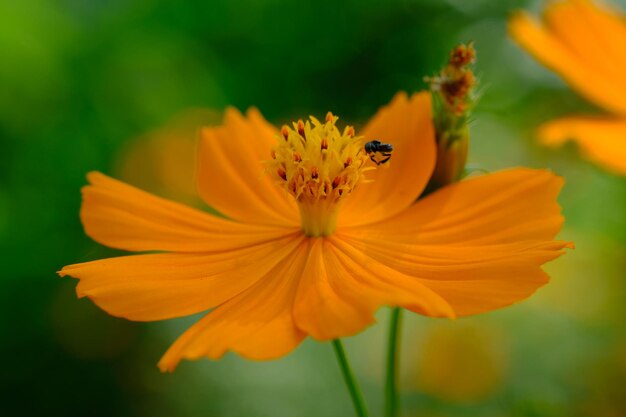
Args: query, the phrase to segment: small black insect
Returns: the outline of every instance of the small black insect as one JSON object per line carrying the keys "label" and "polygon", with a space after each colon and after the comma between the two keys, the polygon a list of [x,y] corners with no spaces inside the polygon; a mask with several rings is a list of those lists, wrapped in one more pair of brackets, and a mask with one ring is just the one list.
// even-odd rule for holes
{"label": "small black insect", "polygon": [[391,153],[393,150],[393,145],[380,142],[379,140],[375,140],[365,143],[364,148],[365,151],[370,158],[376,165],[380,165],[388,162],[391,157]]}

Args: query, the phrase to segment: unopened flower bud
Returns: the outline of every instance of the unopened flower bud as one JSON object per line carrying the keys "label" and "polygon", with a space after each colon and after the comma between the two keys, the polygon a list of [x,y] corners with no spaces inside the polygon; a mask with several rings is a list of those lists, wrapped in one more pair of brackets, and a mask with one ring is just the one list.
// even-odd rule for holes
{"label": "unopened flower bud", "polygon": [[471,67],[477,55],[473,46],[470,42],[468,45],[459,45],[451,52],[448,64],[436,76],[425,79],[430,85],[433,97],[434,109],[434,123],[436,132],[437,150],[437,159],[436,166],[427,188],[427,193],[460,180],[464,171],[467,158],[469,139],[468,123],[470,119],[469,115],[475,104],[476,100],[474,92],[477,82]]}
{"label": "unopened flower bud", "polygon": [[437,157],[435,169],[429,183],[428,190],[433,191],[446,185],[459,181],[463,174],[465,168],[467,157],[469,141],[469,131],[466,124],[463,129],[453,132],[437,132]]}

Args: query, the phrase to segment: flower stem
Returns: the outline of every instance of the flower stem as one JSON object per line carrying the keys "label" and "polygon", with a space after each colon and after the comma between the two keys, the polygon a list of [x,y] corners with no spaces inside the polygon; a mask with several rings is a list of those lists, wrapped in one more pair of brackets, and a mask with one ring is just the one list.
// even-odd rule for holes
{"label": "flower stem", "polygon": [[385,389],[385,417],[397,417],[398,413],[397,406],[397,388],[396,390],[398,375],[397,377],[398,361],[398,343],[400,336],[399,332],[402,316],[402,310],[399,306],[392,309],[388,341],[387,362],[387,369]]}
{"label": "flower stem", "polygon": [[369,415],[362,395],[350,366],[342,343],[340,339],[334,339],[332,342],[335,353],[338,361],[347,387],[350,393],[356,413],[357,417],[368,417]]}

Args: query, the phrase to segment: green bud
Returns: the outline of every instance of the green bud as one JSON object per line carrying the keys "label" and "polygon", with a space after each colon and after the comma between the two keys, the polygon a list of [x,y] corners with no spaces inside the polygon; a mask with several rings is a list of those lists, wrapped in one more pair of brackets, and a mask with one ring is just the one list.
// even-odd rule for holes
{"label": "green bud", "polygon": [[429,184],[429,189],[433,191],[437,189],[460,180],[464,171],[467,159],[469,140],[469,131],[466,125],[461,130],[453,132],[444,131],[437,134],[437,157],[436,166]]}

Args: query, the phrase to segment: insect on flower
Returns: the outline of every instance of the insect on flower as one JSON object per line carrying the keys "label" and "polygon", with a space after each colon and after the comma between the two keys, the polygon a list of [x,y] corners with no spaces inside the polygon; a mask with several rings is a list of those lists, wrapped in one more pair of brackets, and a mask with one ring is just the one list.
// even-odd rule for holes
{"label": "insect on flower", "polygon": [[[493,310],[525,299],[549,280],[540,265],[561,255],[569,243],[554,239],[563,224],[556,198],[563,181],[548,171],[516,168],[474,178],[444,187],[418,200],[433,173],[437,155],[430,93],[399,94],[376,114],[358,135],[352,126],[338,127],[338,117],[329,112],[323,121],[311,117],[277,129],[252,108],[245,116],[233,108],[226,110],[223,125],[202,129],[198,150],[197,185],[202,200],[225,216],[219,217],[150,194],[94,171],[87,176],[90,184],[83,188],[82,220],[86,233],[98,242],[114,248],[143,253],[65,266],[59,274],[78,278],[77,292],[113,315],[137,321],[154,321],[207,312],[170,347],[158,365],[164,371],[172,371],[182,359],[219,358],[230,350],[250,359],[265,360],[285,356],[309,336],[318,340],[332,340],[357,333],[375,321],[374,314],[381,306],[397,306],[431,317],[458,317]],[[393,142],[394,163],[380,169],[392,148],[384,142]],[[365,150],[366,144],[375,158],[372,165]]]}
{"label": "insect on flower", "polygon": [[393,149],[393,145],[380,142],[379,140],[374,140],[369,142],[365,143],[364,148],[365,151],[370,158],[371,161],[378,165],[384,164],[390,160]]}

